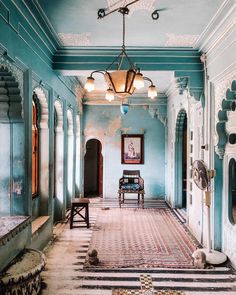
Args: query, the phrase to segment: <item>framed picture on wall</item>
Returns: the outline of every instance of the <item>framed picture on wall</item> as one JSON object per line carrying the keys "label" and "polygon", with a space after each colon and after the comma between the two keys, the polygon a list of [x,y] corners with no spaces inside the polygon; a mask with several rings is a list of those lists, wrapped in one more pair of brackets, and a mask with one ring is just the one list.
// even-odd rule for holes
{"label": "framed picture on wall", "polygon": [[144,135],[142,134],[122,134],[121,137],[121,163],[124,164],[143,164],[144,162]]}

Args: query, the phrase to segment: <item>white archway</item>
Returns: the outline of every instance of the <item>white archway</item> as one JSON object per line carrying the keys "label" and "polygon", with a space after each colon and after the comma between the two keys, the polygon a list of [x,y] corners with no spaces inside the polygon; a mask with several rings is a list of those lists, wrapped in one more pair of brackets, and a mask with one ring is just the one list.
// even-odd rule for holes
{"label": "white archway", "polygon": [[64,191],[64,184],[63,186],[64,178],[64,141],[63,118],[63,111],[62,102],[56,100],[54,104],[55,110],[55,117],[56,117],[54,129],[54,137],[55,135],[54,142],[54,163],[55,167],[54,168],[54,222],[61,220],[65,218],[65,212]]}
{"label": "white archway", "polygon": [[72,110],[67,110],[67,208],[69,208],[71,204],[71,199],[73,196],[73,170],[74,164],[73,166],[74,160],[74,156],[73,158],[74,152],[74,142],[73,123],[73,119]]}

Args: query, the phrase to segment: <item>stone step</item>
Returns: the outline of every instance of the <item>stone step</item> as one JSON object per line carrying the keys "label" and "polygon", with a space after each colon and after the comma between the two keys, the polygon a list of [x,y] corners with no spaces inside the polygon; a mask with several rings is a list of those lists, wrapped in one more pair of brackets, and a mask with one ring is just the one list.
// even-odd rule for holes
{"label": "stone step", "polygon": [[[133,281],[135,280],[127,280],[129,281],[121,280],[95,280],[71,278],[67,278],[62,276],[63,277],[58,278],[56,284],[58,290],[64,286],[69,286],[73,289],[77,288],[88,289],[99,289],[108,290],[113,288],[118,289],[140,289],[141,285],[139,280]],[[194,281],[196,282],[182,281],[153,281],[153,287],[157,290],[168,290],[166,289],[173,290],[192,291],[196,290],[201,291],[216,291],[220,292],[232,291],[235,287],[235,282],[210,282],[208,281],[204,282]]]}
{"label": "stone step", "polygon": [[[153,282],[157,281],[188,282],[231,282],[235,281],[236,277],[232,275],[219,274],[215,275],[203,274],[185,274],[183,277],[178,274],[161,274],[153,273],[151,275]],[[139,281],[140,274],[136,273],[128,273],[124,274],[114,273],[105,273],[107,274],[101,273],[97,274],[80,271],[75,271],[75,268],[68,269],[66,268],[67,273],[67,277],[74,280],[90,280],[117,281]],[[61,277],[66,277],[61,272],[61,270],[55,270],[54,273],[51,273],[48,266],[43,275],[51,278],[56,277],[60,278]]]}

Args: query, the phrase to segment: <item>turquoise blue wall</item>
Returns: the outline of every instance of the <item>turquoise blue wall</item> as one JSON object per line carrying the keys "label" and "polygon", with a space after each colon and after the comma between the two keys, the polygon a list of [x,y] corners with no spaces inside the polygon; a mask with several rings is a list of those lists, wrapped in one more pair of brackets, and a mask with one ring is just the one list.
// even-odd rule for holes
{"label": "turquoise blue wall", "polygon": [[[84,106],[84,118],[83,125],[84,131],[84,147],[87,140],[94,138],[98,139],[102,143],[103,161],[104,172],[103,173],[103,189],[105,198],[116,198],[117,194],[119,179],[122,175],[122,171],[125,169],[135,170],[136,169],[140,170],[141,175],[144,179],[145,185],[146,198],[154,197],[157,198],[164,198],[165,192],[165,128],[158,118],[152,118],[147,107],[137,106],[132,106],[126,115],[122,115],[119,106]],[[144,134],[144,164],[136,165],[121,164],[121,133],[134,134]]]}
{"label": "turquoise blue wall", "polygon": [[[22,121],[11,125],[7,123],[0,124],[0,132],[1,138],[5,138],[5,143],[0,152],[6,156],[0,172],[0,216],[11,215],[31,215],[33,219],[43,215],[50,215],[51,217],[46,226],[42,228],[40,232],[33,237],[33,247],[43,248],[52,235],[53,198],[53,180],[54,158],[54,102],[59,96],[63,104],[64,126],[65,146],[67,143],[67,123],[66,112],[68,108],[73,109],[74,123],[77,112],[77,103],[75,89],[72,79],[69,79],[58,76],[52,69],[52,57],[56,50],[55,40],[51,41],[50,36],[47,36],[40,26],[36,23],[32,16],[21,1],[18,1],[20,12],[11,1],[5,1],[0,1],[0,64],[8,62],[13,65],[21,72],[23,77],[22,81],[18,81],[18,77],[13,74],[18,82],[20,82],[21,93],[24,111]],[[41,81],[43,81],[42,89],[49,95],[47,96],[49,112],[48,124],[49,130],[49,144],[48,146],[49,158],[48,200],[46,204],[47,208],[41,208],[40,195],[32,201],[31,188],[31,127],[32,121],[31,114],[33,89]],[[67,183],[65,180],[64,197],[66,203],[66,190]],[[65,168],[67,164],[66,147],[65,147]],[[12,187],[12,193],[9,192],[9,187]],[[57,214],[63,216],[62,212]],[[66,175],[66,168],[64,171]]]}

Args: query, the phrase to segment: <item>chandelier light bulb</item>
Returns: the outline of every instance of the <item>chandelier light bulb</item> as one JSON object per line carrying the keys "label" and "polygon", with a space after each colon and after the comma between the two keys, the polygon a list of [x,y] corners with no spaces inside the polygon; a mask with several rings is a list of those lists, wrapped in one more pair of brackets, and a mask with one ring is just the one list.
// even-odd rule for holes
{"label": "chandelier light bulb", "polygon": [[94,78],[90,76],[91,77],[88,77],[84,87],[86,91],[87,90],[89,92],[93,91],[95,88],[94,82]]}
{"label": "chandelier light bulb", "polygon": [[149,98],[154,99],[157,95],[157,90],[155,85],[150,85],[148,89],[148,96]]}
{"label": "chandelier light bulb", "polygon": [[107,89],[105,97],[107,101],[108,100],[110,102],[114,100],[114,93],[110,87],[109,89]]}
{"label": "chandelier light bulb", "polygon": [[138,72],[139,73],[136,73],[133,85],[136,89],[140,89],[144,87],[144,81],[143,76],[142,74]]}

